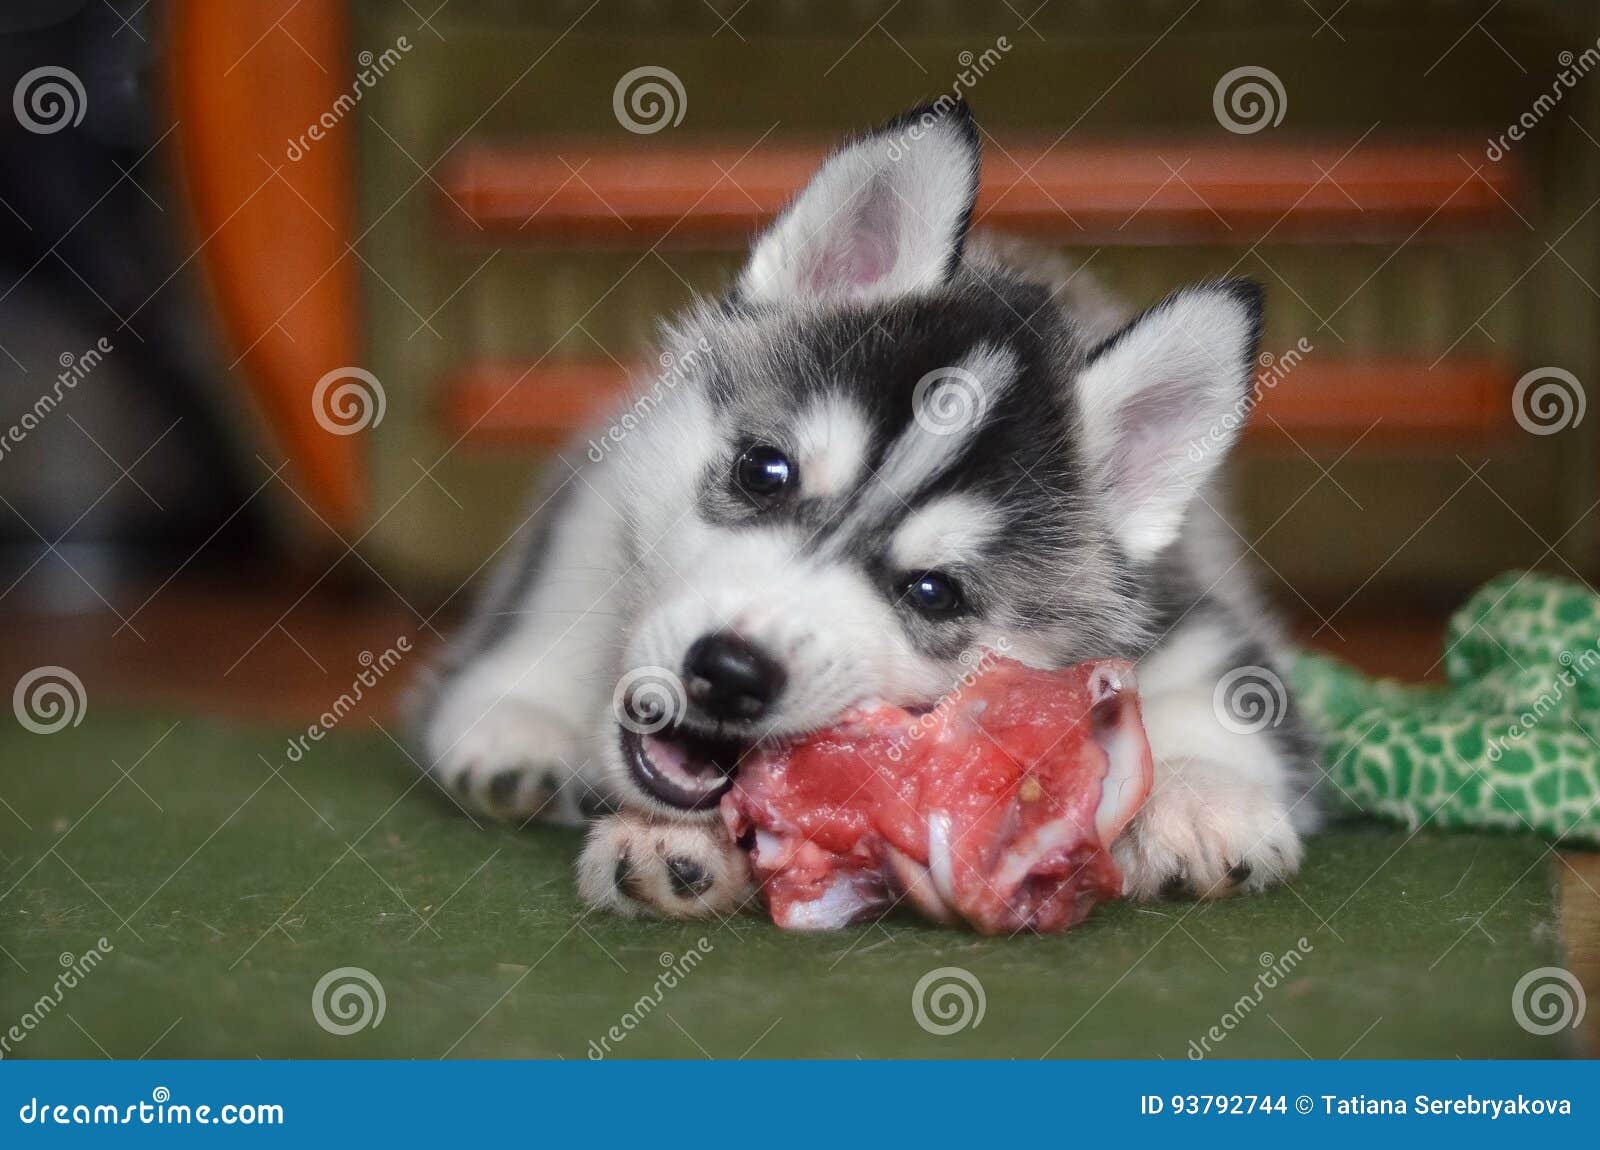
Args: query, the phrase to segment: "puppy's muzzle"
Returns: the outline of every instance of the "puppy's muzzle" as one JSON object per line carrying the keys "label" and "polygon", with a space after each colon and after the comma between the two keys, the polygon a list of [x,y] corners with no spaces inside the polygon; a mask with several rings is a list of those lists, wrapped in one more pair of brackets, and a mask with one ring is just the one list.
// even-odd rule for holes
{"label": "puppy's muzzle", "polygon": [[656,722],[645,725],[624,723],[620,732],[622,758],[634,782],[659,803],[684,811],[701,811],[713,808],[727,789],[740,761],[755,741],[746,735],[770,710],[785,688],[786,676],[781,665],[754,644],[731,632],[716,632],[701,637],[691,647],[684,658],[682,714],[658,714]]}

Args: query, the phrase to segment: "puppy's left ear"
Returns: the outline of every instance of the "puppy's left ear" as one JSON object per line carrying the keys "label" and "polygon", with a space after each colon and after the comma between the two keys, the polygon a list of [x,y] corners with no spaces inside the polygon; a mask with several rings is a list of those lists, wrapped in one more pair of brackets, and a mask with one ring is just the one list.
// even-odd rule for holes
{"label": "puppy's left ear", "polygon": [[1254,281],[1233,278],[1178,291],[1137,318],[1095,350],[1078,376],[1076,393],[1081,424],[1081,441],[1092,476],[1109,500],[1112,530],[1130,556],[1141,561],[1153,557],[1177,537],[1189,504],[1229,451],[1245,418],[1261,328],[1262,290]]}
{"label": "puppy's left ear", "polygon": [[877,301],[932,288],[947,281],[959,262],[977,192],[979,155],[976,127],[964,102],[944,109],[932,104],[912,111],[833,153],[755,246],[737,287],[741,297],[760,302],[798,302],[823,299]]}

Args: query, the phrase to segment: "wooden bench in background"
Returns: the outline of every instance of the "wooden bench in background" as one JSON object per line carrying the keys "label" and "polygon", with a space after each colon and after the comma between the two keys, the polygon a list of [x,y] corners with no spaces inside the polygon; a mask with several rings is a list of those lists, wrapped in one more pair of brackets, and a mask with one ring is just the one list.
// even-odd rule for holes
{"label": "wooden bench in background", "polygon": [[[1283,243],[1399,242],[1427,227],[1433,236],[1505,227],[1525,192],[1518,167],[1504,163],[1476,172],[1462,160],[1467,144],[1262,145],[1125,144],[1057,146],[1001,141],[988,147],[976,216],[984,225],[1058,244]],[[779,211],[824,155],[820,148],[776,145],[748,154],[731,147],[662,148],[644,144],[626,151],[585,149],[580,142],[564,148],[471,148],[446,167],[436,205],[442,232],[457,242],[603,247],[740,248]],[[1464,442],[1510,425],[1513,370],[1499,361],[1474,356],[1438,361],[1390,357],[1310,361],[1295,367],[1296,386],[1267,388],[1251,426],[1253,438],[1346,442],[1382,421],[1364,446],[1429,439]],[[449,434],[482,443],[556,445],[627,389],[625,373],[610,360],[531,365],[497,360],[469,363],[451,371],[443,382],[441,411]]]}
{"label": "wooden bench in background", "polygon": [[[377,454],[415,434],[470,448],[553,445],[616,397],[625,374],[610,358],[573,362],[567,348],[540,361],[481,358],[455,345],[425,379],[390,374],[385,382],[424,399],[423,423],[395,411],[377,435],[331,436],[314,418],[310,392],[324,373],[373,358],[362,344],[358,283],[378,272],[359,261],[355,132],[333,131],[296,163],[285,163],[283,150],[345,93],[348,77],[316,66],[310,58],[349,59],[351,11],[343,0],[302,0],[286,14],[275,0],[174,3],[173,97],[199,255],[210,271],[220,321],[238,356],[234,370],[302,495],[321,518],[354,537],[368,524]],[[1485,236],[1485,247],[1501,247],[1529,197],[1521,153],[1475,172],[1463,157],[1481,155],[1481,143],[1413,127],[1405,144],[1351,134],[1313,144],[1276,136],[1085,143],[1078,135],[1054,147],[1006,135],[987,141],[980,214],[984,223],[1063,246],[1225,244],[1244,252],[1264,238],[1276,245],[1382,243],[1397,251],[1412,238]],[[780,208],[822,154],[817,143],[773,137],[752,151],[677,134],[604,146],[585,138],[553,143],[467,137],[439,170],[431,220],[403,241],[457,254],[487,245],[576,252],[663,247],[722,252],[739,247]],[[1475,352],[1441,358],[1372,351],[1341,360],[1331,345],[1295,368],[1297,385],[1271,388],[1252,421],[1253,439],[1381,445],[1478,441],[1508,429],[1513,367]],[[412,70],[385,81],[384,95],[408,90],[424,73]],[[383,143],[404,184],[418,175]],[[398,540],[407,529],[392,518],[385,528]]]}

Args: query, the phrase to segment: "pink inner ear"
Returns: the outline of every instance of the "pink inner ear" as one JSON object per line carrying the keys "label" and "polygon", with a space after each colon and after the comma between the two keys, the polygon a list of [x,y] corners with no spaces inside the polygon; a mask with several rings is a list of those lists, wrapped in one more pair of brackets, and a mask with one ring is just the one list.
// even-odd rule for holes
{"label": "pink inner ear", "polygon": [[887,277],[896,265],[898,253],[898,213],[892,190],[881,179],[875,179],[857,194],[856,202],[859,206],[824,225],[823,234],[815,240],[817,251],[809,261],[802,282],[805,292],[817,296],[856,295]]}
{"label": "pink inner ear", "polygon": [[1192,434],[1194,387],[1187,380],[1173,379],[1148,385],[1142,393],[1124,402],[1116,418],[1117,458],[1114,463],[1117,484],[1129,498],[1130,505],[1139,506],[1157,490],[1183,481],[1181,473],[1174,473],[1173,458],[1181,454],[1186,436]]}

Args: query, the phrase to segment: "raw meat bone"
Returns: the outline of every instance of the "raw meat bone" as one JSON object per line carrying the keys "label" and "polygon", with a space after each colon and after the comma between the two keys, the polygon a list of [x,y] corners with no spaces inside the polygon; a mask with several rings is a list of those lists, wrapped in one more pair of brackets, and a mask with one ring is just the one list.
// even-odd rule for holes
{"label": "raw meat bone", "polygon": [[1107,849],[1148,795],[1152,772],[1131,664],[1106,660],[1050,673],[991,657],[983,670],[924,716],[883,705],[859,709],[832,728],[790,747],[765,751],[746,763],[722,807],[730,832],[750,843],[750,860],[778,925],[799,929],[830,929],[882,912],[904,898],[931,920],[966,921],[985,933],[1063,929],[1080,921],[1097,901],[1120,894],[1122,878]]}
{"label": "raw meat bone", "polygon": [[[1107,848],[1136,812],[1148,791],[1143,731],[1139,718],[1132,668],[1101,664],[1089,679],[1091,736],[1105,753],[1107,764],[1094,811],[1094,827],[1100,845]],[[887,843],[885,851],[900,888],[909,900],[930,919],[949,923],[959,919],[953,871],[953,817],[946,811],[928,811],[928,863],[924,866]],[[1005,848],[996,867],[983,879],[990,895],[1008,905],[1040,862],[1065,846],[1080,832],[1069,820],[1057,819],[1045,822]],[[1042,786],[1024,776],[1017,790],[1037,789],[1042,800]]]}

